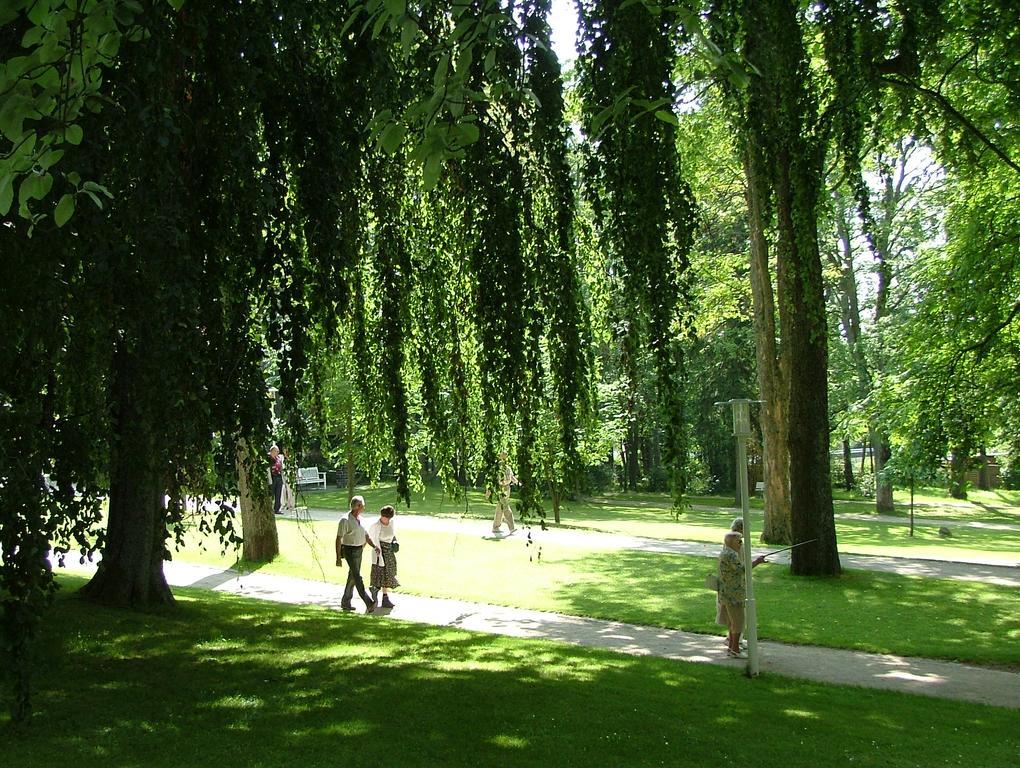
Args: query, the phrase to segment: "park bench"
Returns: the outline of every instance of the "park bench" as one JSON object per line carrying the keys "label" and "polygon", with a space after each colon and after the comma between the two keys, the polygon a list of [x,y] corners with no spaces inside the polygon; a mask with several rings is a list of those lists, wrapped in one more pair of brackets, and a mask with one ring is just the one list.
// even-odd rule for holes
{"label": "park bench", "polygon": [[755,486],[755,493],[761,493],[764,497],[765,486],[764,481],[758,481]]}
{"label": "park bench", "polygon": [[326,475],[324,471],[320,472],[318,467],[302,467],[298,469],[295,486],[314,486],[326,489]]}

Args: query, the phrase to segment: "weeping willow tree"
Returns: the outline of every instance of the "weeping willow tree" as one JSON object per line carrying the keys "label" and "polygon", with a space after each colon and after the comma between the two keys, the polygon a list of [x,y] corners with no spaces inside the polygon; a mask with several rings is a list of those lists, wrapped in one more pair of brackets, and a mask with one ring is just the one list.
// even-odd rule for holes
{"label": "weeping willow tree", "polygon": [[636,388],[636,367],[633,363],[638,347],[648,346],[654,362],[660,412],[666,428],[663,443],[665,464],[669,469],[675,510],[681,509],[687,486],[684,400],[685,362],[683,346],[690,323],[688,257],[695,223],[693,199],[681,171],[675,133],[673,64],[680,35],[679,22],[664,11],[650,10],[638,2],[579,2],[582,29],[579,64],[579,89],[584,106],[584,128],[588,138],[586,188],[596,214],[600,242],[608,257],[610,280],[619,292],[617,324],[624,350],[629,350],[631,389]]}

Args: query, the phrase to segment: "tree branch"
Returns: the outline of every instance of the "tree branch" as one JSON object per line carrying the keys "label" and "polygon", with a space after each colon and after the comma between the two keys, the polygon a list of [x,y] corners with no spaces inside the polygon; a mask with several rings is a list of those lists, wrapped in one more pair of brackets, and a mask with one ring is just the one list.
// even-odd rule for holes
{"label": "tree branch", "polygon": [[954,119],[968,131],[975,136],[1010,168],[1020,174],[1020,165],[1013,161],[1005,151],[999,147],[989,138],[968,118],[957,109],[953,105],[946,96],[936,91],[906,80],[883,75],[882,80],[891,84],[910,89],[929,97],[936,102]]}

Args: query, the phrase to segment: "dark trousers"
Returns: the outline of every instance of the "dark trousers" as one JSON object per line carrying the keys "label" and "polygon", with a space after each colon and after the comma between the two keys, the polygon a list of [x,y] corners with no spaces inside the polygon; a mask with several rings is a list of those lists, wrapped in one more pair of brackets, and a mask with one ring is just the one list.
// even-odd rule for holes
{"label": "dark trousers", "polygon": [[281,474],[272,474],[272,484],[274,499],[274,514],[279,514],[281,509],[281,503],[283,484],[283,478]]}
{"label": "dark trousers", "polygon": [[342,545],[342,555],[348,566],[348,576],[341,603],[342,606],[349,607],[353,596],[353,589],[357,589],[359,595],[367,605],[375,603],[366,592],[361,572],[361,568],[364,546],[354,546]]}

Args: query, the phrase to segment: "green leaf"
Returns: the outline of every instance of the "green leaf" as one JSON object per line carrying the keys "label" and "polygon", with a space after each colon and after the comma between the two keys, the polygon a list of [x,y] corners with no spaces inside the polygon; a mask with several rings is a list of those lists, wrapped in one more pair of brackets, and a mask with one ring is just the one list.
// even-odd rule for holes
{"label": "green leaf", "polygon": [[186,0],[167,0],[168,4],[176,11],[180,11],[184,4]]}
{"label": "green leaf", "polygon": [[28,203],[35,199],[42,199],[48,194],[53,182],[53,177],[47,173],[40,174],[32,173],[24,177],[18,190],[19,214],[24,218],[30,218]]}
{"label": "green leaf", "polygon": [[393,16],[399,16],[404,14],[406,10],[406,4],[405,0],[385,0],[384,4],[387,12]]}
{"label": "green leaf", "polygon": [[45,26],[49,19],[52,4],[51,0],[41,0],[29,4],[28,18],[31,23],[38,26]]}
{"label": "green leaf", "polygon": [[435,88],[442,88],[447,80],[450,59],[450,55],[447,51],[441,57],[436,69],[433,82]]}
{"label": "green leaf", "polygon": [[111,32],[104,36],[97,49],[102,56],[109,58],[114,58],[117,54],[119,50],[121,41],[121,35],[116,32]]}
{"label": "green leaf", "polygon": [[101,210],[103,209],[103,203],[101,199],[93,192],[88,190],[84,190],[84,194],[86,194],[93,201],[97,208]]}
{"label": "green leaf", "polygon": [[443,162],[441,154],[431,154],[426,159],[423,168],[423,182],[426,190],[430,191],[435,188],[438,182]]}
{"label": "green leaf", "polygon": [[97,192],[106,196],[107,198],[112,199],[113,195],[106,187],[93,181],[86,181],[83,185],[83,189],[90,192]]}
{"label": "green leaf", "polygon": [[0,106],[0,132],[13,143],[19,141],[23,132],[23,123],[33,106],[33,101],[19,92],[5,98]]}
{"label": "green leaf", "polygon": [[405,126],[400,123],[389,123],[383,130],[380,136],[379,143],[382,149],[388,154],[395,154],[399,148],[402,142],[406,132]]}
{"label": "green leaf", "polygon": [[39,44],[46,32],[46,30],[42,27],[31,27],[25,34],[22,39],[21,44],[23,48],[30,48]]}
{"label": "green leaf", "polygon": [[54,220],[58,227],[62,227],[71,217],[75,210],[75,197],[71,194],[64,194],[61,198],[56,207],[54,214]]}
{"label": "green leaf", "polygon": [[65,140],[72,145],[78,145],[81,143],[83,136],[83,129],[78,124],[71,124],[65,127]]}
{"label": "green leaf", "polygon": [[418,28],[418,24],[411,18],[409,17],[404,20],[401,33],[401,45],[403,58],[406,59],[417,36]]}
{"label": "green leaf", "polygon": [[658,110],[654,112],[654,116],[663,122],[667,123],[674,126],[679,127],[680,124],[678,118],[670,110]]}
{"label": "green leaf", "polygon": [[475,142],[479,139],[480,132],[478,126],[472,123],[461,123],[456,128],[456,133],[458,137],[458,144],[462,147]]}
{"label": "green leaf", "polygon": [[0,216],[6,216],[10,210],[13,200],[13,186],[14,174],[10,173],[5,173],[0,179]]}
{"label": "green leaf", "polygon": [[64,156],[64,150],[48,150],[38,158],[37,163],[42,170],[47,170],[57,163]]}

